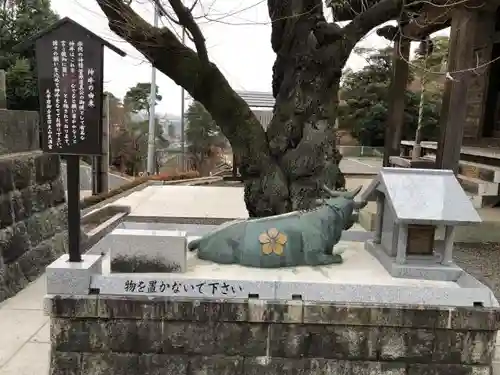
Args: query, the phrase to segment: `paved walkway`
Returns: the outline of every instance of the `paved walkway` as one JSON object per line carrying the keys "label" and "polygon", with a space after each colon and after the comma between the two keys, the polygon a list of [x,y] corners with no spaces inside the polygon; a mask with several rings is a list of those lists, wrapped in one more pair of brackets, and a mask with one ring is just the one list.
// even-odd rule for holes
{"label": "paved walkway", "polygon": [[377,175],[382,166],[382,158],[366,157],[344,157],[340,163],[340,168],[343,173],[347,175]]}
{"label": "paved walkway", "polygon": [[14,297],[0,304],[0,375],[45,375],[49,373],[50,333],[49,317],[43,314],[43,299],[45,295],[45,277],[42,276]]}

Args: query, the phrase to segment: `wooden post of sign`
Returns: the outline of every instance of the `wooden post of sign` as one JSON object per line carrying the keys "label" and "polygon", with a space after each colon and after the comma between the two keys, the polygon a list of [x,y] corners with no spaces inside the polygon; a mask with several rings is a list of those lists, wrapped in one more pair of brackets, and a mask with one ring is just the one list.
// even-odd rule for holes
{"label": "wooden post of sign", "polygon": [[81,220],[80,205],[80,167],[79,163],[80,157],[77,155],[66,155],[67,171],[67,193],[68,215],[68,244],[69,262],[81,262],[82,260],[80,249],[80,224]]}
{"label": "wooden post of sign", "polygon": [[399,35],[394,43],[393,62],[393,72],[391,82],[389,97],[389,107],[386,126],[383,165],[385,167],[389,166],[389,160],[390,156],[396,156],[400,154],[400,147],[404,120],[405,98],[405,92],[408,82],[409,69],[408,65],[410,50],[410,39],[404,37]]}
{"label": "wooden post of sign", "polygon": [[7,109],[7,105],[6,88],[6,75],[5,71],[0,69],[0,109]]}

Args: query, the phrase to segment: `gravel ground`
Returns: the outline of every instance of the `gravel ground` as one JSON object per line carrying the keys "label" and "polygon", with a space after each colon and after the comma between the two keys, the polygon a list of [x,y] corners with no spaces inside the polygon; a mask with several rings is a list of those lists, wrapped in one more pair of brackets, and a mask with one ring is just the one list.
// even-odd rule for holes
{"label": "gravel ground", "polygon": [[500,243],[455,243],[454,258],[457,264],[484,284],[491,288],[497,298],[500,298]]}

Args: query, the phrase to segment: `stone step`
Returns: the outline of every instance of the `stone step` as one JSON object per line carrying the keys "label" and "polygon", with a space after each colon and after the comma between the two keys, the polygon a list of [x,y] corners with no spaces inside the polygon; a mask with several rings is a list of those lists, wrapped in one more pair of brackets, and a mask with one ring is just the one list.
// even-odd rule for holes
{"label": "stone step", "polygon": [[[500,167],[479,163],[461,160],[459,163],[459,174],[467,177],[476,178],[485,181],[489,182],[500,183]],[[423,157],[424,159],[435,160],[435,156],[431,155],[427,155]]]}
{"label": "stone step", "polygon": [[466,192],[466,193],[470,199],[471,202],[476,209],[488,207],[493,207],[499,203],[500,203],[500,196],[493,196],[477,195]]}
{"label": "stone step", "polygon": [[500,167],[492,166],[485,164],[478,163],[465,161],[461,161],[459,165],[459,174],[469,177],[476,178],[485,181],[497,183],[500,183]]}
{"label": "stone step", "polygon": [[497,183],[485,181],[478,178],[470,177],[459,174],[457,178],[466,192],[476,195],[483,196],[499,196],[499,184]]}

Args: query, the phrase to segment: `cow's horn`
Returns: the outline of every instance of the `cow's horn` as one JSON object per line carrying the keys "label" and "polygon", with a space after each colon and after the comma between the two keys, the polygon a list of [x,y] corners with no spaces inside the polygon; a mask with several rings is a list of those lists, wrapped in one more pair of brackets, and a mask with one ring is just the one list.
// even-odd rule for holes
{"label": "cow's horn", "polygon": [[347,199],[354,199],[354,197],[358,195],[361,190],[363,186],[361,185],[359,186],[355,189],[351,191],[343,192],[338,191],[334,191],[330,189],[325,185],[324,184],[323,189],[332,197],[343,197]]}
{"label": "cow's horn", "polygon": [[328,193],[331,197],[337,197],[342,196],[347,193],[345,192],[336,191],[332,190],[325,185],[323,185],[323,190]]}

